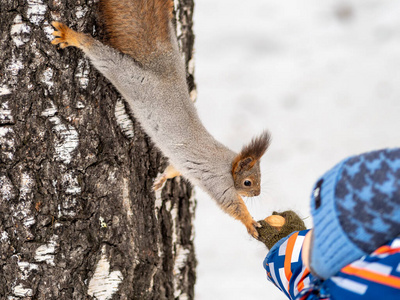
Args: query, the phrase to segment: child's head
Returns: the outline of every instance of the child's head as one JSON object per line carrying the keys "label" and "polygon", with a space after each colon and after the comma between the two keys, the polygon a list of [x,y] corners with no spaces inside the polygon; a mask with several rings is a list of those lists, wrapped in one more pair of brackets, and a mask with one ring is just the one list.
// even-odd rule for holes
{"label": "child's head", "polygon": [[313,274],[323,278],[328,278],[340,270],[341,266],[348,264],[364,255],[369,253],[398,235],[400,231],[400,193],[400,149],[387,149],[367,153],[345,159],[322,176],[316,183],[311,196],[311,210],[313,218],[314,227],[311,240],[310,255],[310,267]]}

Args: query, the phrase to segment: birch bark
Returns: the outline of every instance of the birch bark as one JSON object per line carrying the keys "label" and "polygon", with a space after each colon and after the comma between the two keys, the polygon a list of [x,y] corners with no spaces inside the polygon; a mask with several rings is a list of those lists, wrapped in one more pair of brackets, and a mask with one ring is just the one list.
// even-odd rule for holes
{"label": "birch bark", "polygon": [[[43,0],[1,0],[0,13],[0,299],[194,299],[195,263],[192,220],[194,216],[195,204],[190,185],[181,178],[168,182],[162,193],[154,194],[151,187],[153,180],[166,164],[165,160],[127,111],[124,102],[110,83],[94,69],[77,49],[58,50],[50,44],[52,29],[50,25],[52,20],[61,20],[73,28],[90,33],[100,39],[104,37],[95,1]],[[194,100],[196,94],[193,73],[193,40],[192,23],[193,1],[177,0],[176,5],[176,19],[181,48],[187,64],[188,83]]]}

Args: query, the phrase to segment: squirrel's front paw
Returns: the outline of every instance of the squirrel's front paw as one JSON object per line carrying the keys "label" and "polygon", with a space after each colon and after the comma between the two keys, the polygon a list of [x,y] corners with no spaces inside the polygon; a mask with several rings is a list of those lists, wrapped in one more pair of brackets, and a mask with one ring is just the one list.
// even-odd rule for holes
{"label": "squirrel's front paw", "polygon": [[254,238],[258,240],[259,239],[259,235],[257,229],[255,229],[261,227],[261,225],[257,222],[253,220],[250,224],[246,225],[247,230],[250,235]]}
{"label": "squirrel's front paw", "polygon": [[60,45],[60,48],[65,48],[71,46],[79,47],[80,45],[81,34],[74,31],[64,24],[59,22],[54,21],[53,23],[52,21],[52,25],[56,30],[51,34],[56,37],[50,42],[54,45]]}

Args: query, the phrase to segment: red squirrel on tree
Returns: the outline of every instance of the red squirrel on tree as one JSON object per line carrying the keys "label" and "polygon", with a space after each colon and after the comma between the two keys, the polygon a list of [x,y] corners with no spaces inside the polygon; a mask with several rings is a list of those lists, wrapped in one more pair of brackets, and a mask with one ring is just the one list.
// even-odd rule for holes
{"label": "red squirrel on tree", "polygon": [[55,37],[52,43],[62,48],[73,46],[82,50],[96,68],[117,88],[128,104],[135,117],[155,144],[169,160],[170,166],[155,180],[154,189],[160,189],[167,179],[182,175],[194,184],[199,186],[211,196],[225,212],[242,222],[253,237],[259,237],[256,228],[260,225],[252,218],[245,205],[242,196],[256,196],[260,194],[260,159],[269,146],[270,137],[267,131],[254,139],[237,154],[217,141],[204,127],[189,96],[184,63],[179,50],[175,30],[172,23],[173,13],[173,0],[100,0],[100,8],[109,38],[109,45],[105,45],[88,35],[76,32],[62,23],[56,22],[51,23],[57,29],[52,33]]}

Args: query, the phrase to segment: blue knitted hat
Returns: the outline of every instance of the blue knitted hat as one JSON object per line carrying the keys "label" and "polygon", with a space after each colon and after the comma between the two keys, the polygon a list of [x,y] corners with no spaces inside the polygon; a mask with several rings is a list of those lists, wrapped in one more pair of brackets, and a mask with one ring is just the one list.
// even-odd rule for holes
{"label": "blue knitted hat", "polygon": [[364,255],[368,254],[400,234],[400,149],[385,149],[355,156],[345,159],[319,179],[314,188],[311,198],[311,209],[314,225],[310,259],[310,267],[313,274],[325,279],[331,277],[343,267]]}

